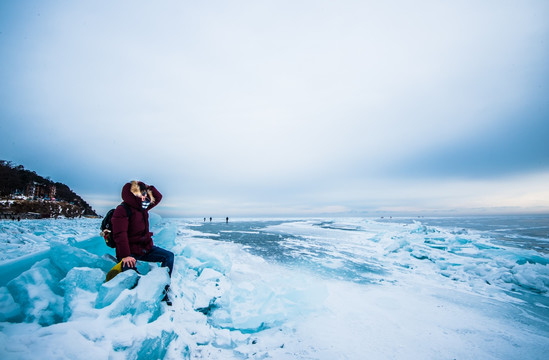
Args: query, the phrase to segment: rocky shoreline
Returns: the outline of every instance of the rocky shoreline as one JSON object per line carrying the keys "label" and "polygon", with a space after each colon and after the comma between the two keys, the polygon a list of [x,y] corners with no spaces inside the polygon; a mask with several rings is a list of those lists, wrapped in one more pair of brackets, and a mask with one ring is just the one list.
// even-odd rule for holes
{"label": "rocky shoreline", "polygon": [[89,214],[86,209],[78,205],[63,201],[26,200],[0,200],[0,219],[14,220],[29,219],[62,218],[93,217],[98,217],[94,214]]}

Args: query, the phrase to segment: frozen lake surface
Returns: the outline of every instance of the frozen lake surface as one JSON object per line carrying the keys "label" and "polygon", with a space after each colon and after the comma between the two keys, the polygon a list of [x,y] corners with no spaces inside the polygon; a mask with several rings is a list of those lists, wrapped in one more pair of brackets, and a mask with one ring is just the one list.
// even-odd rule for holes
{"label": "frozen lake surface", "polygon": [[5,359],[154,359],[487,359],[545,359],[549,348],[549,220],[548,216],[372,219],[359,218],[305,219],[243,219],[207,222],[184,219],[165,219],[151,213],[155,243],[176,253],[176,263],[171,281],[174,300],[172,308],[159,301],[168,276],[164,269],[140,263],[141,276],[129,271],[104,284],[106,272],[115,264],[104,254],[115,254],[98,235],[99,220],[50,220],[0,221],[0,358]]}

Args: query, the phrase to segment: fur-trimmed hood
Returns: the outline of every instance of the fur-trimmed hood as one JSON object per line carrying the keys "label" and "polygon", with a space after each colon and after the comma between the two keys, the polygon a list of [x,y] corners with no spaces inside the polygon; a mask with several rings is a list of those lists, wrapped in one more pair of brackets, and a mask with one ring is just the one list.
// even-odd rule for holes
{"label": "fur-trimmed hood", "polygon": [[155,203],[155,199],[151,190],[145,183],[139,181],[133,180],[131,183],[130,192],[136,196],[141,196],[142,191],[146,190],[151,203]]}
{"label": "fur-trimmed hood", "polygon": [[161,200],[162,196],[158,190],[154,186],[145,184],[143,182],[135,180],[125,184],[122,189],[121,196],[123,201],[132,207],[138,209],[142,209],[142,205],[141,196],[142,191],[146,191],[151,204],[146,208],[149,210],[158,204]]}

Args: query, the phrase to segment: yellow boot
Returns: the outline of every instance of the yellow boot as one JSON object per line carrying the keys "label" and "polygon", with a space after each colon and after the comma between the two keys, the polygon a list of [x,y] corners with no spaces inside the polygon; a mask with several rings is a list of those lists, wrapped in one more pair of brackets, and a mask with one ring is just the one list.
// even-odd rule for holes
{"label": "yellow boot", "polygon": [[118,263],[107,273],[105,282],[107,282],[114,278],[117,275],[122,272],[122,261],[121,261]]}

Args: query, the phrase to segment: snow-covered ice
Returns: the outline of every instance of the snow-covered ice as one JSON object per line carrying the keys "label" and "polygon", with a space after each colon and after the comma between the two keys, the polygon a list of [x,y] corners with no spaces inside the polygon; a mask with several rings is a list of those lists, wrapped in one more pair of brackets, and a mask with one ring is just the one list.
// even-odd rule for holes
{"label": "snow-covered ice", "polygon": [[[105,275],[115,263],[106,255],[114,253],[98,235],[99,219],[0,221],[0,359],[439,359],[545,359],[549,348],[549,219],[545,217],[523,218],[371,219],[253,219],[212,222],[162,218],[151,213],[155,244],[172,250],[177,256],[171,281],[166,270],[154,264],[139,263],[140,274],[126,271],[105,284]],[[165,284],[171,283],[173,307],[161,302]]]}

